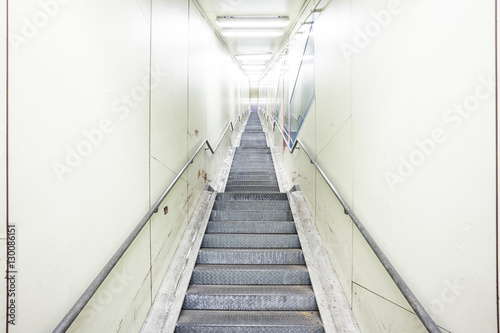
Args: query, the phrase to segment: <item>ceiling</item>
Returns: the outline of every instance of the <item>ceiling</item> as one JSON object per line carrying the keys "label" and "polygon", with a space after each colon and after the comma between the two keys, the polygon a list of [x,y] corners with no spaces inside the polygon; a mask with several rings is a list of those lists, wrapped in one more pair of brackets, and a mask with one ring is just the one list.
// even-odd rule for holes
{"label": "ceiling", "polygon": [[[229,50],[233,55],[261,53],[271,53],[275,55],[279,52],[281,47],[285,45],[288,40],[289,34],[304,11],[306,6],[311,0],[198,0],[198,2],[214,29],[226,44]],[[221,27],[216,24],[216,18],[225,16],[285,16],[289,17],[290,24],[284,28],[284,32],[282,36],[276,37],[234,37],[222,36]],[[270,65],[268,61],[265,65]]]}

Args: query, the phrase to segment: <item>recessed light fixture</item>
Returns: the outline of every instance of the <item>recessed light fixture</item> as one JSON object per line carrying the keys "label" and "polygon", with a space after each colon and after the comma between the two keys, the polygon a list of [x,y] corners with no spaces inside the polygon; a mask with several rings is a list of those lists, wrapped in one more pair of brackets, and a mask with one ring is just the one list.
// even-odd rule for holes
{"label": "recessed light fixture", "polygon": [[221,34],[226,37],[279,37],[284,35],[283,29],[279,28],[225,28],[221,30]]}
{"label": "recessed light fixture", "polygon": [[223,28],[283,28],[289,25],[289,18],[286,16],[218,16],[216,20],[217,25]]}

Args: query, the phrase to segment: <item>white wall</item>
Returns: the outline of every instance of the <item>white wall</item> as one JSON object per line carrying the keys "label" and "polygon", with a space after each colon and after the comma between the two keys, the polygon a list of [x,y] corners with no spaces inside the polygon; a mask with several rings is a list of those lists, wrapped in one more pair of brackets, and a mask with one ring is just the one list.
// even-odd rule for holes
{"label": "white wall", "polygon": [[[197,54],[212,54],[222,67],[236,68],[231,59],[223,56],[224,50],[190,1],[178,0],[168,2],[153,0],[131,1],[35,1],[9,2],[9,75],[10,221],[18,226],[18,270],[17,323],[8,331],[17,332],[52,331],[186,162],[207,136],[211,142],[219,138],[226,123],[235,120],[241,110],[240,99],[225,104],[219,102],[225,94],[239,95],[246,84],[239,73],[238,81],[227,84],[224,77],[206,74],[206,68],[197,65]],[[215,180],[217,168],[228,147],[229,133],[214,158],[202,152],[162,204],[160,213],[153,217],[71,328],[72,332],[131,332],[139,329],[172,257],[201,189],[210,180]],[[202,96],[200,89],[215,81],[213,90]],[[202,42],[198,34],[204,35],[208,42]],[[192,105],[196,98],[203,107]],[[165,205],[170,212],[163,215]]]}
{"label": "white wall", "polygon": [[[6,85],[7,81],[6,74],[6,51],[7,53],[5,42],[0,47],[0,154],[1,158],[0,165],[0,267],[6,267],[6,242],[6,173],[6,94]],[[6,1],[0,1],[0,36],[6,36],[6,19],[7,15],[6,10]],[[6,304],[6,282],[3,278],[0,287],[0,304]],[[6,320],[6,311],[1,311],[0,312],[0,322],[4,323]],[[0,309],[3,310],[5,305]]]}
{"label": "white wall", "polygon": [[[299,136],[337,187],[431,315],[446,332],[497,332],[496,297],[495,180],[495,100],[490,77],[495,74],[494,3],[467,1],[385,1],[341,0],[330,2],[315,22],[316,98]],[[300,149],[292,157],[286,150],[283,156],[291,181],[301,186],[363,332],[424,332],[410,308],[321,178]],[[281,140],[276,132],[276,144],[280,146]]]}

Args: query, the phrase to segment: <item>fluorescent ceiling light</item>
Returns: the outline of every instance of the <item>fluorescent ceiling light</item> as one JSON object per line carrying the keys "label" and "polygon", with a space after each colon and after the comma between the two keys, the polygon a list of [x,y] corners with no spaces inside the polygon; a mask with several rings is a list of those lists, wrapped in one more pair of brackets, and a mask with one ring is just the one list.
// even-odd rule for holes
{"label": "fluorescent ceiling light", "polygon": [[279,37],[284,35],[283,29],[258,28],[254,28],[250,29],[243,28],[239,29],[235,28],[230,28],[226,29],[222,29],[221,34],[226,37]]}
{"label": "fluorescent ceiling light", "polygon": [[224,28],[283,28],[289,25],[289,18],[285,16],[223,16],[221,17],[217,17],[216,20],[217,25]]}

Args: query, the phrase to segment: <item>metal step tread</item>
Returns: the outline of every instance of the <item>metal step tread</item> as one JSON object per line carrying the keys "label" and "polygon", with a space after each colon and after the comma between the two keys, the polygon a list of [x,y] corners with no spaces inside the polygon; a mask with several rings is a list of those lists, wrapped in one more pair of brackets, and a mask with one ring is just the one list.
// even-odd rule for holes
{"label": "metal step tread", "polygon": [[184,309],[240,310],[274,310],[313,311],[317,310],[316,300],[311,285],[237,285],[202,285],[190,284],[184,300]]}
{"label": "metal step tread", "polygon": [[279,186],[244,186],[238,185],[232,186],[230,185],[225,187],[225,192],[256,192],[275,193],[279,193]]}
{"label": "metal step tread", "polygon": [[210,217],[210,221],[226,221],[230,220],[237,221],[293,221],[293,215],[291,210],[212,210]]}
{"label": "metal step tread", "polygon": [[198,255],[197,264],[249,264],[253,265],[270,264],[293,265],[304,265],[305,263],[303,253],[301,249],[236,249],[214,248],[201,248]]}
{"label": "metal step tread", "polygon": [[254,200],[279,201],[288,201],[288,197],[286,193],[279,193],[281,192],[273,193],[258,193],[238,192],[228,193],[222,192],[217,194],[216,201],[248,201]]}
{"label": "metal step tread", "polygon": [[272,164],[265,165],[261,164],[257,164],[247,163],[243,164],[243,163],[240,165],[232,165],[230,172],[275,172],[274,165]]}
{"label": "metal step tread", "polygon": [[[239,328],[252,327],[259,329],[257,332],[323,332],[322,324],[320,316],[317,311],[300,312],[296,311],[224,311],[188,310],[183,310],[180,315],[177,325],[178,329],[184,326],[198,326],[207,330],[209,327],[222,328],[233,328],[226,332],[241,332],[234,330]],[[305,329],[302,331],[292,331],[293,327]],[[218,330],[212,331],[201,330],[195,332],[219,332]],[[286,329],[281,331],[273,331],[278,328]]]}
{"label": "metal step tread", "polygon": [[209,234],[296,234],[297,232],[295,222],[291,221],[209,221],[207,226],[206,233]]}
{"label": "metal step tread", "polygon": [[259,175],[233,174],[228,176],[228,180],[258,180],[256,181],[262,180],[277,181],[277,179],[276,175],[271,174]]}
{"label": "metal step tread", "polygon": [[226,209],[235,210],[240,210],[249,211],[258,210],[262,211],[277,210],[290,210],[290,206],[288,201],[280,201],[276,200],[272,201],[266,200],[246,200],[218,201],[216,200],[213,207],[214,210],[228,210]]}
{"label": "metal step tread", "polygon": [[250,156],[256,155],[268,157],[272,157],[271,150],[267,147],[255,148],[240,146],[235,149],[235,153],[234,155],[235,157],[240,156],[247,156],[252,155]]}
{"label": "metal step tread", "polygon": [[312,286],[308,285],[277,286],[275,285],[202,285],[190,284],[188,289],[185,295],[211,295],[215,296],[228,295],[228,296],[235,295],[244,295],[277,296],[300,295],[314,295]]}
{"label": "metal step tread", "polygon": [[194,267],[191,279],[191,284],[202,285],[274,285],[278,286],[287,285],[311,285],[308,271],[305,265],[212,265],[202,264]]}
{"label": "metal step tread", "polygon": [[276,177],[276,172],[273,170],[269,170],[265,171],[246,171],[248,172],[242,171],[244,172],[236,171],[231,171],[229,174],[229,178],[233,178],[241,176],[249,176],[253,177],[262,176],[269,176]]}
{"label": "metal step tread", "polygon": [[217,248],[263,248],[267,249],[272,248],[300,248],[299,236],[295,234],[205,234],[202,243],[202,247]]}
{"label": "metal step tread", "polygon": [[276,180],[247,180],[229,179],[226,186],[278,186],[278,181]]}

